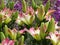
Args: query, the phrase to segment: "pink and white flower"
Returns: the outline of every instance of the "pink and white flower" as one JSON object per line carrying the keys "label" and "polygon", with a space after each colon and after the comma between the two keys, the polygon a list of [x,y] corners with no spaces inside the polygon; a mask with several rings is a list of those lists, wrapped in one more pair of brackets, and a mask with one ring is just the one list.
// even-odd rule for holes
{"label": "pink and white flower", "polygon": [[14,45],[14,40],[10,40],[7,38],[2,41],[2,45]]}
{"label": "pink and white flower", "polygon": [[53,44],[54,45],[56,45],[60,40],[60,32],[56,31],[54,33],[50,32],[49,34],[50,35],[46,37],[46,39],[50,39]]}
{"label": "pink and white flower", "polygon": [[38,40],[42,39],[40,37],[40,29],[38,28],[36,29],[32,27],[33,28],[28,29],[30,30],[26,29],[25,30],[29,33],[33,36],[33,39],[34,37],[37,41]]}

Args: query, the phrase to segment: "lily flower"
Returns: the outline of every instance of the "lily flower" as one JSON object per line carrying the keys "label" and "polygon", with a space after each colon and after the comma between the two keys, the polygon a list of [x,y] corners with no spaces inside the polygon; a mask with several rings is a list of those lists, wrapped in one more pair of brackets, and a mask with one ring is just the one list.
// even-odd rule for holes
{"label": "lily flower", "polygon": [[23,21],[21,20],[19,14],[17,20],[16,18],[16,23],[19,25],[23,25]]}
{"label": "lily flower", "polygon": [[54,45],[58,44],[58,43],[60,40],[60,33],[56,31],[53,33],[52,32],[48,34],[50,35],[45,38],[50,39],[53,44]]}
{"label": "lily flower", "polygon": [[15,28],[12,30],[11,31],[9,28],[8,33],[11,39],[15,40],[17,36],[17,30]]}
{"label": "lily flower", "polygon": [[2,45],[14,45],[14,41],[12,40],[10,40],[7,38],[2,41]]}
{"label": "lily flower", "polygon": [[35,29],[33,27],[31,28],[29,30],[27,29],[24,29],[33,36],[32,37],[36,39],[36,40],[40,40],[41,39],[40,36],[40,29],[39,28]]}
{"label": "lily flower", "polygon": [[34,12],[32,8],[30,7],[28,8],[26,13],[20,13],[20,18],[24,23],[28,25],[32,24],[35,18]]}
{"label": "lily flower", "polygon": [[25,31],[26,28],[23,29],[19,31],[20,34],[24,34],[26,30]]}
{"label": "lily flower", "polygon": [[7,24],[8,23],[11,21],[11,17],[10,19],[12,12],[13,14],[13,10],[11,10],[7,8],[3,9],[5,10],[1,10],[0,15],[1,13],[3,22]]}

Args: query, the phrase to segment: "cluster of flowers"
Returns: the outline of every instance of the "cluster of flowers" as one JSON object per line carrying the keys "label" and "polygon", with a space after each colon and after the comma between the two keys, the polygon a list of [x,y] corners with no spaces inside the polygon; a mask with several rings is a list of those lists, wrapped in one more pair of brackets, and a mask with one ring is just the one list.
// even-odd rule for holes
{"label": "cluster of flowers", "polygon": [[[52,7],[50,7],[56,10],[53,15],[53,16],[55,19],[55,20],[59,22],[60,20],[60,0],[50,0],[51,4]],[[44,0],[43,3],[43,4],[47,4],[45,3],[49,0]]]}
{"label": "cluster of flowers", "polygon": [[[42,4],[39,5],[41,6],[35,5],[37,4],[33,1],[35,0],[32,0],[32,6],[27,6],[26,2],[24,1],[26,0],[22,0],[21,4],[22,3],[21,5],[20,2],[14,3],[16,2],[11,1],[13,2],[9,2],[8,1],[7,6],[6,8],[3,2],[3,0],[2,1],[1,5],[2,4],[0,7],[0,38],[1,36],[0,41],[0,45],[30,45],[28,44],[33,45],[41,45],[39,44],[45,45],[49,45],[47,44],[48,42],[45,40],[49,40],[49,44],[50,45],[50,43],[51,41],[51,44],[56,45],[60,45],[60,31],[59,33],[56,29],[56,24],[53,17],[51,16],[54,11],[55,13],[55,10],[49,10],[50,5],[50,1],[48,0],[46,5],[45,6]],[[13,26],[11,29],[11,24],[12,26],[15,22],[19,27],[18,26],[19,30],[18,30]],[[43,43],[46,41],[47,43]],[[29,43],[30,44],[27,43],[28,41]],[[32,42],[29,42],[30,41]]]}

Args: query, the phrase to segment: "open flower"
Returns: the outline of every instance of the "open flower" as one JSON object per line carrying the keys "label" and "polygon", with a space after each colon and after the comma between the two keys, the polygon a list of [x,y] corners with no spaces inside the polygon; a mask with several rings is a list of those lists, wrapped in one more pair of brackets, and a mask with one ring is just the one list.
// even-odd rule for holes
{"label": "open flower", "polygon": [[21,16],[21,19],[24,23],[28,25],[33,23],[33,22],[35,18],[35,16],[29,15],[30,14],[26,15],[24,14],[22,18]]}
{"label": "open flower", "polygon": [[5,9],[0,11],[0,13],[2,16],[2,22],[6,23],[6,24],[10,22],[11,21],[11,17],[10,19],[12,12],[13,14],[13,10],[11,10],[7,8],[5,8]]}
{"label": "open flower", "polygon": [[24,23],[28,25],[33,23],[34,19],[35,19],[34,10],[33,11],[32,7],[28,7],[26,11],[26,13],[20,12],[20,13],[16,21],[16,23],[20,24],[20,25]]}
{"label": "open flower", "polygon": [[11,31],[9,28],[8,33],[11,39],[15,40],[17,37],[17,30],[15,28],[12,30]]}
{"label": "open flower", "polygon": [[32,37],[36,39],[36,40],[40,40],[41,39],[40,36],[40,29],[39,28],[35,29],[33,27],[28,30],[26,28],[26,31],[32,35]]}
{"label": "open flower", "polygon": [[22,20],[25,24],[29,25],[32,24],[35,18],[34,12],[32,8],[30,7],[29,7],[26,12],[27,13],[20,13],[20,20]]}
{"label": "open flower", "polygon": [[56,31],[53,33],[52,32],[48,34],[50,35],[45,38],[50,39],[53,44],[54,45],[58,44],[58,43],[60,40],[60,33]]}
{"label": "open flower", "polygon": [[21,17],[19,15],[17,19],[16,18],[16,23],[19,25],[23,25],[23,21],[19,18]]}
{"label": "open flower", "polygon": [[2,45],[14,45],[14,41],[12,40],[10,40],[7,38],[2,41]]}
{"label": "open flower", "polygon": [[56,11],[54,10],[48,10],[48,11],[45,16],[45,19],[49,21],[51,20],[52,16],[51,15]]}

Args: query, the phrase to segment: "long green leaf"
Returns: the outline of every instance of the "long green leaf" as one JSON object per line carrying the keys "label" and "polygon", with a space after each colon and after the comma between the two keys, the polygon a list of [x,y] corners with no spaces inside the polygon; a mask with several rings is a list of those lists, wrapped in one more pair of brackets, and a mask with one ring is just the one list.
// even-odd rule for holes
{"label": "long green leaf", "polygon": [[8,37],[8,28],[6,24],[4,28],[5,36]]}
{"label": "long green leaf", "polygon": [[4,38],[5,40],[5,36],[3,32],[0,32],[0,34],[1,42]]}
{"label": "long green leaf", "polygon": [[24,45],[24,36],[22,36],[21,39],[21,45]]}
{"label": "long green leaf", "polygon": [[37,4],[33,1],[35,0],[32,0],[32,6],[35,11],[37,8]]}
{"label": "long green leaf", "polygon": [[50,5],[50,0],[48,0],[45,7],[45,11],[47,14],[48,9],[49,11]]}
{"label": "long green leaf", "polygon": [[11,19],[12,17],[12,21],[16,20],[18,16],[18,11],[17,11],[13,13]]}
{"label": "long green leaf", "polygon": [[23,12],[26,12],[27,4],[26,6],[26,1],[24,0],[22,0],[22,8]]}
{"label": "long green leaf", "polygon": [[4,1],[5,0],[0,0],[0,4],[1,2],[0,6],[0,10],[4,9],[5,6]]}
{"label": "long green leaf", "polygon": [[0,30],[2,27],[2,15],[0,13]]}
{"label": "long green leaf", "polygon": [[8,5],[9,8],[12,9],[14,8],[14,2],[12,1],[13,2],[9,2]]}

